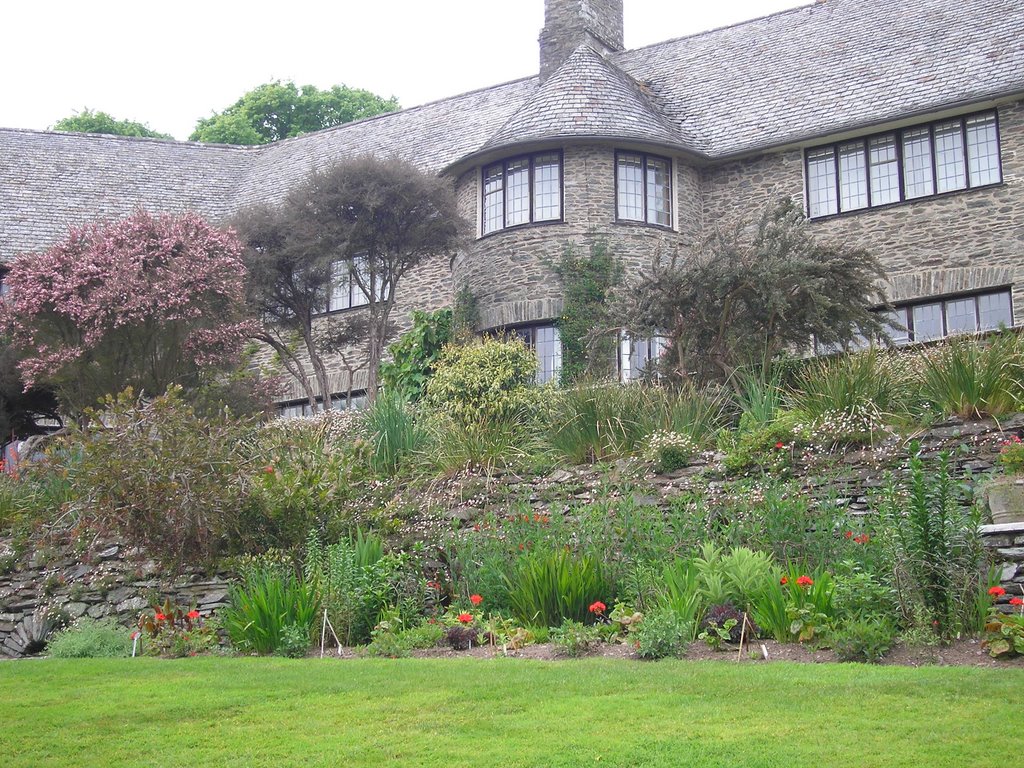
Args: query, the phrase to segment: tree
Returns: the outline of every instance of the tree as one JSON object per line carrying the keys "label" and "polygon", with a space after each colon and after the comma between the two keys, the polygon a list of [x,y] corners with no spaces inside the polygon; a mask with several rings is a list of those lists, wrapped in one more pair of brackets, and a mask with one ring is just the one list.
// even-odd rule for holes
{"label": "tree", "polygon": [[297,86],[292,82],[273,81],[259,86],[243,95],[237,102],[221,112],[199,120],[189,140],[207,143],[250,144],[264,144],[399,109],[396,98],[385,99],[365,90],[336,85],[328,90],[320,90],[311,85]]}
{"label": "tree", "polygon": [[95,111],[85,108],[83,111],[62,119],[53,125],[53,130],[61,131],[118,135],[123,136],[174,139],[170,135],[154,131],[145,124],[128,120],[118,120],[103,111]]}
{"label": "tree", "polygon": [[50,419],[59,422],[58,407],[56,399],[52,392],[44,388],[32,387],[26,389],[17,369],[18,357],[14,350],[4,342],[0,340],[0,445],[12,437],[23,438],[45,431],[38,424],[39,419]]}
{"label": "tree", "polygon": [[124,220],[72,229],[66,239],[45,251],[15,258],[4,281],[9,289],[0,305],[0,333],[6,333],[22,357],[17,367],[28,386],[45,385],[53,388],[65,409],[77,416],[103,396],[129,387],[151,396],[162,394],[170,384],[195,385],[206,370],[233,361],[255,325],[244,317],[244,273],[240,244],[233,234],[213,228],[194,213],[155,216],[140,210]]}
{"label": "tree", "polygon": [[869,307],[885,302],[879,284],[886,275],[878,260],[864,250],[824,241],[813,235],[801,211],[789,199],[767,207],[754,227],[740,223],[730,229],[716,230],[695,253],[654,259],[653,264],[622,296],[622,310],[634,334],[667,335],[671,341],[671,362],[676,374],[726,380],[740,365],[769,358],[787,349],[796,353],[808,350],[815,339],[819,344],[848,346],[857,337],[873,338],[885,334],[882,318]]}
{"label": "tree", "polygon": [[[276,350],[287,370],[301,382],[313,408],[317,398],[292,339],[299,340],[304,348],[325,408],[330,395],[323,353],[333,347],[332,337],[347,333],[351,322],[365,323],[368,399],[375,396],[380,362],[389,333],[397,288],[405,274],[429,256],[448,254],[460,243],[462,223],[451,186],[442,179],[424,173],[407,161],[364,156],[347,159],[325,170],[313,173],[288,195],[282,206],[250,208],[237,219],[238,228],[248,247],[246,259],[250,274],[249,295],[257,312],[268,321],[260,337]],[[328,306],[330,290],[340,282],[350,286],[360,313],[343,322],[332,317],[318,318]]]}

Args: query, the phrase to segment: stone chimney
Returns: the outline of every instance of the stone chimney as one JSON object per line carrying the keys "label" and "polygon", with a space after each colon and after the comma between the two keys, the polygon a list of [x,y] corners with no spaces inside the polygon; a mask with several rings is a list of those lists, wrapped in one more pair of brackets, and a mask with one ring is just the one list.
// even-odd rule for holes
{"label": "stone chimney", "polygon": [[586,43],[604,54],[624,50],[623,0],[545,0],[545,25],[539,37],[540,49],[540,81],[545,81],[568,57],[579,46]]}

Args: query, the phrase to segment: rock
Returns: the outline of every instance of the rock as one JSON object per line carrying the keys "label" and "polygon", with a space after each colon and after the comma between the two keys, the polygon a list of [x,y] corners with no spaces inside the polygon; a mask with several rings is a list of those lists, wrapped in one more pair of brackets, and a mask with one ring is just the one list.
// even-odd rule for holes
{"label": "rock", "polygon": [[108,605],[101,603],[96,605],[90,606],[87,610],[87,615],[92,618],[101,618],[109,614]]}
{"label": "rock", "polygon": [[1016,561],[1024,560],[1024,547],[1015,547],[1011,548],[1001,548],[996,550],[997,555],[1007,560]]}
{"label": "rock", "polygon": [[228,589],[221,589],[208,593],[199,599],[199,604],[202,606],[207,606],[213,603],[219,603],[225,601],[228,596]]}
{"label": "rock", "polygon": [[85,614],[88,608],[87,604],[79,602],[71,602],[64,605],[64,610],[73,618],[78,618]]}
{"label": "rock", "polygon": [[114,604],[120,603],[126,600],[134,594],[134,590],[128,587],[118,587],[118,588],[111,590],[106,597],[107,602]]}
{"label": "rock", "polygon": [[116,557],[120,551],[120,546],[115,544],[99,552],[96,556],[98,560],[103,561],[110,560]]}
{"label": "rock", "polygon": [[117,604],[115,609],[117,613],[136,612],[142,610],[148,606],[148,603],[142,597],[133,597]]}
{"label": "rock", "polygon": [[77,580],[88,574],[92,571],[92,566],[81,564],[80,565],[76,565],[69,569],[65,574],[66,579],[69,581]]}
{"label": "rock", "polygon": [[1005,563],[1002,567],[1000,578],[1000,582],[1008,582],[1014,579],[1018,569],[1017,563]]}

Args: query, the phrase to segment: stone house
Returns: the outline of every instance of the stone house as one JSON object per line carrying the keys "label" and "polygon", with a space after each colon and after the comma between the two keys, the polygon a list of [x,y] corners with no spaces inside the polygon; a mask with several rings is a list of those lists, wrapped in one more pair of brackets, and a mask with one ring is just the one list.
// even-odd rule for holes
{"label": "stone house", "polygon": [[[875,252],[890,272],[888,292],[908,342],[1012,324],[1024,313],[1024,5],[1018,0],[825,0],[728,27],[627,51],[623,43],[623,0],[546,0],[538,75],[264,146],[238,147],[93,135],[0,129],[0,260],[51,244],[73,223],[126,214],[139,205],[158,212],[193,209],[218,222],[249,203],[277,200],[312,169],[356,153],[398,154],[450,180],[476,237],[451,260],[435,257],[402,284],[395,315],[450,305],[455,289],[467,286],[478,299],[481,330],[516,329],[536,348],[544,376],[557,371],[561,353],[555,322],[563,309],[560,284],[544,263],[570,243],[603,237],[632,271],[647,263],[653,253],[688,247],[719,220],[758,213],[769,199],[787,196],[801,202],[817,231]],[[642,368],[652,345],[623,343],[622,370]],[[332,311],[359,312],[351,294]],[[340,367],[331,374],[340,393],[348,387]]]}

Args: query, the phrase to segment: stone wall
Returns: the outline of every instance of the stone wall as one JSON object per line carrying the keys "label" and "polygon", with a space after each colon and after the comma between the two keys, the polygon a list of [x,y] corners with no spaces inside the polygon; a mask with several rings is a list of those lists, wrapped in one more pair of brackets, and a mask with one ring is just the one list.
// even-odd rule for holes
{"label": "stone wall", "polygon": [[84,616],[95,618],[111,617],[126,625],[135,624],[141,611],[148,610],[152,603],[169,599],[178,606],[197,609],[205,617],[225,605],[228,595],[227,573],[209,574],[190,569],[174,579],[166,577],[156,562],[116,544],[100,545],[91,555],[80,551],[68,540],[41,540],[33,543],[33,550],[20,558],[14,554],[11,540],[0,540],[0,656],[18,656],[37,650],[33,645],[59,615],[69,620]]}
{"label": "stone wall", "polygon": [[[1014,288],[1014,316],[1024,318],[1024,102],[1017,101],[998,107],[1003,179],[1004,183],[813,220],[812,225],[817,234],[867,250],[879,257],[889,273],[891,301],[905,301],[935,295],[1010,285]],[[709,223],[741,216],[754,217],[770,199],[790,197],[804,207],[803,149],[790,149],[703,169],[704,213]]]}

